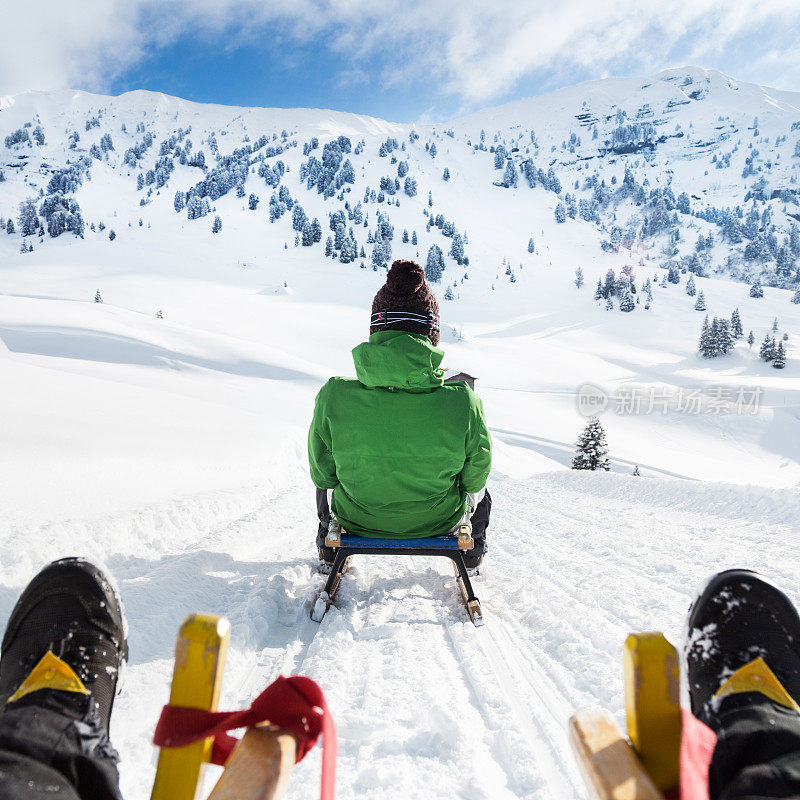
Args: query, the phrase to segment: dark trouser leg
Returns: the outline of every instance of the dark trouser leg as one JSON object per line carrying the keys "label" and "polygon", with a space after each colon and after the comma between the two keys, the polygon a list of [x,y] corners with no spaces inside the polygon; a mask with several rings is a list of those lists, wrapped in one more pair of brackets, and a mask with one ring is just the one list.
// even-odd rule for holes
{"label": "dark trouser leg", "polygon": [[492,501],[491,497],[487,489],[484,495],[483,499],[478,503],[471,517],[472,531],[473,539],[475,544],[473,549],[465,553],[465,562],[468,568],[474,568],[480,563],[486,551],[486,532],[490,520]]}
{"label": "dark trouser leg", "polygon": [[109,742],[98,716],[89,709],[89,698],[62,692],[45,690],[28,696],[8,706],[0,715],[0,796],[5,800],[121,800],[116,753]]}
{"label": "dark trouser leg", "polygon": [[711,800],[742,800],[754,798],[800,798],[800,713],[780,706],[759,693],[733,696],[723,701],[718,717],[720,721],[717,741],[709,770],[709,793]]}
{"label": "dark trouser leg", "polygon": [[334,552],[332,548],[325,548],[325,542],[331,517],[327,496],[327,490],[316,488],[316,500],[317,512],[319,523],[316,541],[317,546],[320,552],[320,558],[327,562],[333,562],[334,556]]}

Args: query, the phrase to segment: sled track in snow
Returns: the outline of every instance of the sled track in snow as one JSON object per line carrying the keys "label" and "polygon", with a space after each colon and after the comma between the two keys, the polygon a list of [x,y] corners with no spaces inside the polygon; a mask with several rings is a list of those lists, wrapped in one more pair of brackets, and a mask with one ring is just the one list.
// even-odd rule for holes
{"label": "sled track in snow", "polygon": [[[392,575],[406,573],[418,601],[424,600],[430,614],[421,625],[430,626],[425,638],[432,646],[439,641],[449,650],[461,673],[453,678],[463,680],[468,690],[468,702],[481,720],[483,741],[491,757],[504,775],[508,796],[523,798],[563,798],[584,797],[583,789],[576,773],[565,765],[569,752],[565,723],[569,711],[544,671],[532,668],[532,660],[522,657],[506,624],[495,615],[487,615],[485,626],[476,629],[467,619],[453,578],[446,574],[430,575],[430,560],[414,556],[412,570],[407,570],[395,559]],[[361,558],[358,575],[345,576],[335,604],[328,613],[342,615],[362,629],[393,627],[395,635],[402,636],[402,623],[390,622],[403,607],[404,598],[384,592],[375,562]],[[420,593],[419,574],[429,577],[427,590]],[[362,583],[364,594],[356,601],[357,583]]]}
{"label": "sled track in snow", "polygon": [[568,736],[563,720],[569,714],[546,674],[542,670],[531,671],[531,660],[523,661],[504,623],[490,613],[486,619],[487,624],[477,633],[478,641],[492,668],[494,674],[505,694],[519,726],[525,732],[527,741],[543,773],[551,797],[573,797],[583,795],[583,787],[565,767],[564,758],[569,756]]}

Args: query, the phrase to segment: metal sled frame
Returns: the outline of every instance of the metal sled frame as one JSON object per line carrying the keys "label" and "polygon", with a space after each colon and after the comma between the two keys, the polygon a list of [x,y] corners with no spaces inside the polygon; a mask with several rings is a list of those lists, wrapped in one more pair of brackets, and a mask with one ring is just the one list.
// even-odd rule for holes
{"label": "metal sled frame", "polygon": [[[381,555],[417,555],[449,558],[453,564],[460,592],[471,620],[477,626],[483,625],[483,621],[480,603],[474,592],[464,559],[463,548],[465,541],[454,535],[423,538],[397,539],[371,538],[351,535],[343,532],[337,546],[329,539],[325,542],[335,546],[335,555],[333,565],[324,589],[320,596],[326,603],[326,611],[330,606],[337,590],[347,561],[351,556],[360,554]],[[470,536],[469,543],[471,549],[472,541]]]}

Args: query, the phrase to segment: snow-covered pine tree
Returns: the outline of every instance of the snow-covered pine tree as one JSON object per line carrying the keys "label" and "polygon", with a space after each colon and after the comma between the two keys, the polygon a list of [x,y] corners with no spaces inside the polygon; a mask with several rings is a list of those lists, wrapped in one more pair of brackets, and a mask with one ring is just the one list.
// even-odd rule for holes
{"label": "snow-covered pine tree", "polygon": [[770,362],[775,358],[776,350],[775,340],[768,334],[766,334],[759,351],[759,357],[765,361]]}
{"label": "snow-covered pine tree", "polygon": [[696,289],[694,277],[691,273],[685,287],[687,295],[691,297],[696,296]]}
{"label": "snow-covered pine tree", "polygon": [[783,341],[779,341],[777,346],[772,364],[775,369],[782,369],[785,367],[786,359],[785,347]]}
{"label": "snow-covered pine tree", "polygon": [[515,164],[510,158],[506,164],[503,179],[501,185],[507,188],[517,188],[518,184],[518,173]]}
{"label": "snow-covered pine tree", "polygon": [[534,240],[532,236],[529,240],[528,247],[528,252],[532,254],[536,251],[535,250]]}
{"label": "snow-covered pine tree", "polygon": [[434,244],[430,246],[426,262],[425,273],[426,278],[429,282],[438,283],[441,279],[444,269],[444,260],[441,248],[438,245]]}
{"label": "snow-covered pine tree", "polygon": [[707,309],[703,291],[701,290],[697,296],[696,302],[693,308],[698,311],[706,311]]}
{"label": "snow-covered pine tree", "polygon": [[778,320],[776,316],[773,323],[772,328],[773,333],[778,331]]}
{"label": "snow-covered pine tree", "polygon": [[610,463],[607,456],[608,449],[604,431],[597,417],[592,417],[587,423],[576,444],[577,451],[572,463],[572,469],[579,470],[599,470],[610,471]]}
{"label": "snow-covered pine tree", "polygon": [[222,222],[220,216],[215,216],[214,220],[212,224],[212,233],[216,234],[222,230]]}
{"label": "snow-covered pine tree", "polygon": [[752,347],[755,341],[755,339],[753,331],[751,330],[747,338],[747,342],[749,346],[750,350]]}
{"label": "snow-covered pine tree", "polygon": [[462,265],[464,260],[465,253],[464,252],[464,247],[462,238],[460,234],[456,232],[452,238],[451,248],[449,254],[451,256],[456,260],[457,264]]}
{"label": "snow-covered pine tree", "polygon": [[575,272],[574,285],[575,283],[576,288],[580,289],[584,284],[584,274],[582,268],[578,267]]}
{"label": "snow-covered pine tree", "polygon": [[443,173],[443,179],[445,182],[449,181],[451,176],[450,173],[449,168],[445,167]]}
{"label": "snow-covered pine tree", "polygon": [[404,244],[409,242],[409,235],[407,229],[404,229],[402,236],[402,241]]}
{"label": "snow-covered pine tree", "polygon": [[605,310],[610,311],[614,309],[613,299],[609,296],[606,301],[605,308]]}
{"label": "snow-covered pine tree", "polygon": [[566,219],[566,210],[563,203],[559,202],[556,207],[555,212],[555,219],[557,223],[561,224],[565,223]]}
{"label": "snow-covered pine tree", "polygon": [[635,303],[629,289],[625,288],[622,292],[619,304],[619,310],[623,312],[632,312],[635,308]]}
{"label": "snow-covered pine tree", "polygon": [[415,246],[418,244],[418,240],[416,230],[412,231],[411,244]]}
{"label": "snow-covered pine tree", "polygon": [[593,296],[593,300],[599,300],[603,298],[603,289],[602,284],[600,278],[598,278],[595,292]]}
{"label": "snow-covered pine tree", "polygon": [[110,241],[114,241],[116,237],[116,232],[112,229],[110,229],[109,233],[109,237],[108,237]]}
{"label": "snow-covered pine tree", "polygon": [[709,358],[713,356],[713,351],[711,337],[711,328],[709,322],[708,315],[706,314],[701,330],[698,347],[700,355],[706,358]]}
{"label": "snow-covered pine tree", "polygon": [[[792,303],[796,304],[800,304],[800,287],[798,287],[795,291],[795,292],[791,300]],[[10,224],[11,220],[9,220]]]}
{"label": "snow-covered pine tree", "polygon": [[157,320],[158,319],[164,319],[163,312],[161,309],[158,309],[156,313]]}
{"label": "snow-covered pine tree", "polygon": [[19,214],[18,219],[21,236],[35,235],[38,227],[38,216],[34,202],[31,198],[27,198],[19,203]]}
{"label": "snow-covered pine tree", "polygon": [[730,325],[732,336],[736,339],[743,337],[743,329],[738,308],[737,308],[732,312]]}
{"label": "snow-covered pine tree", "polygon": [[749,294],[750,297],[759,299],[763,297],[763,289],[761,285],[760,279],[757,278],[751,286]]}
{"label": "snow-covered pine tree", "polygon": [[715,356],[728,354],[734,345],[734,339],[731,332],[729,321],[726,319],[718,319],[715,317],[712,324],[712,335],[714,351]]}
{"label": "snow-covered pine tree", "polygon": [[451,286],[450,288],[449,284],[443,296],[443,299],[449,301],[453,301],[455,298],[452,291]]}
{"label": "snow-covered pine tree", "polygon": [[94,302],[100,304],[104,303],[100,292],[98,288],[94,297]]}

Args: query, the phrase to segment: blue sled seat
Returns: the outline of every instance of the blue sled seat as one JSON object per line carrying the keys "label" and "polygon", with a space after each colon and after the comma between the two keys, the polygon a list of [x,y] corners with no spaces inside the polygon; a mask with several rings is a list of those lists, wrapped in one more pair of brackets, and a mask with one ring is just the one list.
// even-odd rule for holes
{"label": "blue sled seat", "polygon": [[403,549],[458,550],[458,540],[456,536],[450,535],[422,538],[379,538],[365,537],[349,534],[342,534],[340,547],[345,548],[376,549],[387,548]]}

